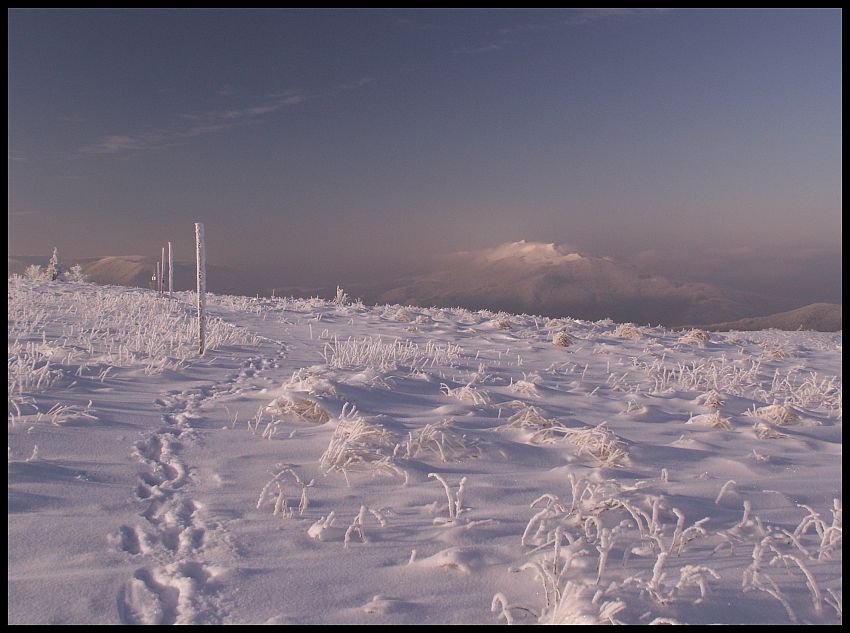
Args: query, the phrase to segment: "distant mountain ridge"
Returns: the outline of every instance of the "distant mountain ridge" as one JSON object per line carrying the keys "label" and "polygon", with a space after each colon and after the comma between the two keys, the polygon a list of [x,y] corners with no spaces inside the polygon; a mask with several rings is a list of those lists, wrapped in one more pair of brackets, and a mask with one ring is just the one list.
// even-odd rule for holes
{"label": "distant mountain ridge", "polygon": [[[677,327],[698,324],[705,329],[812,329],[831,332],[841,328],[841,306],[837,304],[816,304],[788,311],[788,301],[705,283],[677,281],[660,275],[653,275],[609,257],[588,256],[557,245],[521,240],[482,250],[456,253],[442,270],[408,278],[380,287],[367,281],[344,286],[352,297],[361,297],[367,302],[425,306],[460,307],[595,320],[610,318],[616,321]],[[149,288],[157,260],[152,257],[133,255],[67,260],[65,266],[79,263],[92,282]],[[247,295],[272,293],[272,287],[259,282],[251,273],[209,264],[207,286],[210,292]],[[187,290],[195,288],[195,262],[175,262],[175,290]],[[334,287],[302,287],[277,285],[278,296],[334,296]],[[8,273],[23,273],[27,266],[37,264],[46,267],[49,258],[33,256],[8,257]]]}
{"label": "distant mountain ridge", "polygon": [[842,330],[842,304],[816,303],[792,310],[766,316],[747,318],[734,321],[703,326],[702,329],[717,331],[724,331],[733,330],[746,331],[772,329],[785,330],[811,330],[825,332],[833,332]]}
{"label": "distant mountain ridge", "polygon": [[[157,259],[152,257],[136,255],[70,259],[62,264],[67,268],[75,264],[79,264],[90,281],[100,284],[149,288],[156,269]],[[210,292],[233,294],[246,294],[260,292],[260,288],[251,282],[249,275],[233,269],[208,264],[207,287]],[[188,262],[174,261],[174,290],[187,290],[194,289],[196,285],[196,262]],[[41,265],[44,269],[49,258],[37,256],[8,256],[8,273],[22,274],[29,265]]]}
{"label": "distant mountain ridge", "polygon": [[609,318],[616,320],[675,326],[698,322],[720,322],[757,315],[761,309],[778,310],[787,307],[778,299],[704,283],[676,281],[663,276],[644,273],[635,267],[608,257],[596,257],[574,252],[557,245],[522,240],[477,251],[459,253],[455,264],[444,270],[412,278],[407,283],[382,293],[381,300],[389,303],[461,306],[594,320]]}

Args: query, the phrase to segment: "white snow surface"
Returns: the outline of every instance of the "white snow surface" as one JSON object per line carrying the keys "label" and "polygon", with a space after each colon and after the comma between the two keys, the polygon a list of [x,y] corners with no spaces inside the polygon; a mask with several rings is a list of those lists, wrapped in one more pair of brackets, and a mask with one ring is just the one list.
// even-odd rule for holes
{"label": "white snow surface", "polygon": [[[635,326],[637,336],[616,336],[617,324],[463,310],[208,295],[208,351],[196,356],[192,292],[171,299],[140,289],[11,279],[8,284],[8,620],[9,624],[422,623],[841,623],[842,333],[761,331],[694,334]],[[568,347],[552,343],[560,331],[570,337]]]}

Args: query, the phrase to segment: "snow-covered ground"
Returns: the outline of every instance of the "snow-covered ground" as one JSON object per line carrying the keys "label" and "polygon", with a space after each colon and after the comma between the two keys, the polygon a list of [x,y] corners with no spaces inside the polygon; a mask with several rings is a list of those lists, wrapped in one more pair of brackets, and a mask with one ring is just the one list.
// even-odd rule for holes
{"label": "snow-covered ground", "polygon": [[841,462],[842,334],[802,332],[704,333],[451,309],[430,309],[307,300],[209,296],[209,349],[202,359],[194,353],[193,294],[181,293],[171,300],[146,290],[12,279],[8,285],[8,623],[530,623],[538,622],[831,623],[841,622]]}

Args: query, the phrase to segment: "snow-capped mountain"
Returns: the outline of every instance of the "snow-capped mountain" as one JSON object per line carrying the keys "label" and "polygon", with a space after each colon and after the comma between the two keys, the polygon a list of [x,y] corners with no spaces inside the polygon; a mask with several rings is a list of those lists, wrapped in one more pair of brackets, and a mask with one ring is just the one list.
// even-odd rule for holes
{"label": "snow-capped mountain", "polygon": [[781,302],[775,299],[704,283],[676,281],[663,276],[644,273],[635,267],[608,257],[598,257],[577,253],[558,245],[521,240],[487,249],[458,253],[454,263],[446,269],[415,277],[383,294],[380,299],[387,302],[422,305],[453,305],[587,319],[611,318],[615,320],[672,325],[721,322],[781,309]]}

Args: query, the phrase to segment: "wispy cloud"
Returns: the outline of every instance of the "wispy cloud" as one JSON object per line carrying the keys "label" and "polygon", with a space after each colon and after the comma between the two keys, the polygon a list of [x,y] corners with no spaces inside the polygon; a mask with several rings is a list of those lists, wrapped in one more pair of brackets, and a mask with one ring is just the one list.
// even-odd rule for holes
{"label": "wispy cloud", "polygon": [[164,129],[149,129],[137,133],[108,135],[98,142],[81,146],[78,150],[78,155],[109,155],[158,149],[174,145],[189,139],[215,133],[239,125],[258,121],[262,117],[291,106],[298,105],[313,97],[302,90],[294,89],[271,95],[263,102],[239,108],[194,112],[181,114],[179,118],[184,124]]}
{"label": "wispy cloud", "polygon": [[620,8],[616,9],[583,9],[571,10],[569,16],[565,21],[566,25],[577,26],[609,19],[617,19],[641,17],[645,17],[651,15],[655,15],[667,9],[633,9]]}
{"label": "wispy cloud", "polygon": [[512,43],[508,40],[503,40],[501,41],[479,46],[468,46],[459,48],[454,52],[466,54],[482,54],[491,53],[503,50]]}

